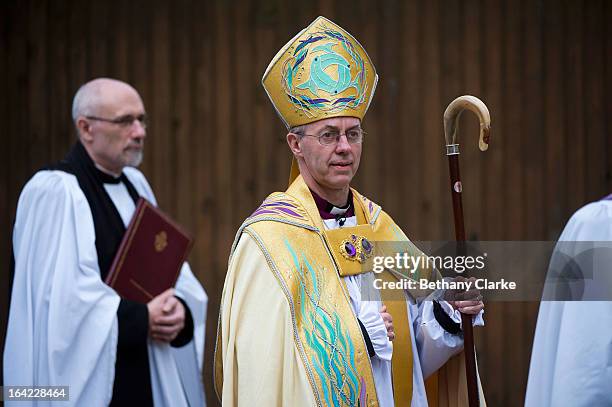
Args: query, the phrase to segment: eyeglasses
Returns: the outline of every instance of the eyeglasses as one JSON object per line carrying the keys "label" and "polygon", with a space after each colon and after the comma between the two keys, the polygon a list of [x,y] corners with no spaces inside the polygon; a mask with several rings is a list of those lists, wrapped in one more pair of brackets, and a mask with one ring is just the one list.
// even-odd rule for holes
{"label": "eyeglasses", "polygon": [[298,134],[304,137],[304,136],[313,137],[317,138],[319,143],[326,146],[338,144],[341,136],[345,135],[349,144],[359,144],[363,142],[363,138],[367,133],[361,129],[352,129],[354,130],[349,130],[344,133],[334,130],[328,130],[318,135],[302,134]]}
{"label": "eyeglasses", "polygon": [[139,121],[142,127],[145,128],[147,127],[147,119],[146,115],[142,114],[137,116],[129,115],[125,115],[114,119],[110,119],[93,116],[85,116],[87,119],[92,120],[105,122],[115,124],[121,127],[127,128],[132,126],[135,121]]}

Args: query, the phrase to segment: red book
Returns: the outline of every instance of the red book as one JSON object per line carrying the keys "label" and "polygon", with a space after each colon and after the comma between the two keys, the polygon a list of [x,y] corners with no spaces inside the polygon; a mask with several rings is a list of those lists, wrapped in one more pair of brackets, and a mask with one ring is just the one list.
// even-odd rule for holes
{"label": "red book", "polygon": [[121,297],[145,304],[168,288],[174,287],[183,263],[186,259],[193,243],[193,239],[175,222],[142,197],[138,201],[134,214],[113,261],[112,265],[105,282],[114,289]]}

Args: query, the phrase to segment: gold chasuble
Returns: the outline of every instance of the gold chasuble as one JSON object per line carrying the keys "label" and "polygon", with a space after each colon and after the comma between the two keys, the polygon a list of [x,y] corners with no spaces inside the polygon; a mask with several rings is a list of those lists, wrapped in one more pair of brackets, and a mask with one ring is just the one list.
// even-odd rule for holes
{"label": "gold chasuble", "polygon": [[[379,406],[369,356],[359,324],[351,307],[349,295],[342,277],[368,272],[364,266],[370,257],[396,254],[380,252],[388,247],[417,256],[423,255],[379,206],[352,189],[357,226],[326,231],[310,192],[300,175],[285,193],[272,193],[243,224],[238,232],[233,246],[222,297],[215,355],[215,389],[224,406]],[[411,401],[413,360],[410,323],[406,301],[429,294],[411,291],[407,297],[396,289],[393,294],[381,292],[382,299],[392,316],[396,335],[393,345],[392,370],[395,406],[409,406]],[[451,359],[425,382],[429,406],[468,406],[463,357],[461,353]],[[416,280],[438,278],[437,271],[421,270],[408,277]],[[385,281],[398,281],[399,277],[388,270],[376,275]],[[394,243],[386,245],[377,244],[385,241]]]}

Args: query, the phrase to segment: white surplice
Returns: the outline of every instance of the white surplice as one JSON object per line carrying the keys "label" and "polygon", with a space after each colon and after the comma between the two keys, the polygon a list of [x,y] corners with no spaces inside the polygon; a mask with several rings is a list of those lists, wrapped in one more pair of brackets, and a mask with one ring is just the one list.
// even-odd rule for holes
{"label": "white surplice", "polygon": [[[553,407],[612,406],[612,301],[589,301],[587,296],[587,300],[565,301],[542,301],[535,334],[525,403],[526,407]],[[594,247],[605,248],[607,252],[599,251],[600,257],[593,257],[593,269],[587,272],[593,272],[596,278],[592,280],[584,280],[585,293],[589,288],[589,284],[596,284],[609,290],[612,285],[612,264],[609,260],[609,252],[612,240],[612,200],[591,203],[577,211],[570,219],[559,239],[560,243],[555,250],[563,250],[566,255],[573,257],[580,253],[571,253],[585,248],[584,244],[572,244],[572,242],[587,242]]]}
{"label": "white surplice", "polygon": [[[94,222],[88,202],[74,175],[60,171],[39,171],[25,186],[19,199],[13,238],[15,270],[4,356],[4,385],[69,386],[69,401],[61,404],[68,406],[99,406],[109,404],[112,395],[118,334],[117,309],[121,298],[101,280],[95,244]],[[174,406],[203,405],[204,397],[200,381],[203,358],[207,296],[186,262],[182,267],[175,291],[188,305],[193,317],[194,327],[193,341],[181,348],[175,349],[166,344],[148,340],[148,349],[153,399],[156,406]],[[104,186],[127,226],[135,208],[125,186],[121,184]],[[143,174],[134,168],[125,168],[124,172],[139,194],[154,204],[156,200]],[[37,405],[52,404],[47,401]]]}

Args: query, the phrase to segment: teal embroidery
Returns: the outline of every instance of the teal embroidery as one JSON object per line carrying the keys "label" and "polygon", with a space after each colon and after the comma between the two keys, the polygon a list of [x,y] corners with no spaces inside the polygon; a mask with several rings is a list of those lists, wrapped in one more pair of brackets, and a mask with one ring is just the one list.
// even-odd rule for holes
{"label": "teal embroidery", "polygon": [[359,377],[355,365],[355,350],[347,329],[343,330],[340,316],[325,301],[323,294],[325,287],[320,276],[323,270],[303,253],[298,254],[286,239],[285,245],[291,256],[293,263],[291,268],[299,282],[299,288],[298,309],[302,316],[303,325],[302,329],[308,346],[314,351],[310,361],[322,385],[325,404],[329,406],[339,406],[343,405],[358,406],[362,404],[365,399],[365,380]]}
{"label": "teal embroidery", "polygon": [[[309,117],[315,117],[319,111],[332,113],[348,109],[355,109],[365,101],[367,90],[365,62],[357,52],[352,44],[342,33],[328,28],[323,25],[319,31],[300,41],[299,45],[292,51],[292,55],[285,63],[282,70],[282,85],[289,100],[305,115]],[[295,87],[295,80],[297,76],[305,75],[307,71],[303,64],[308,54],[315,55],[310,65],[308,73],[308,80]],[[337,97],[349,88],[354,88],[355,96]],[[332,79],[328,73],[329,69],[336,69],[338,80]],[[350,56],[350,61],[338,53],[339,46]],[[356,68],[356,74],[352,78],[351,73],[352,66]],[[306,96],[304,91],[309,92],[312,97]]]}
{"label": "teal embroidery", "polygon": [[[324,53],[314,58],[311,64],[309,80],[301,85],[297,86],[298,89],[307,89],[316,97],[320,89],[330,94],[337,94],[341,93],[350,87],[354,88],[358,92],[356,81],[351,81],[350,64],[339,54],[332,50],[334,43],[329,43],[325,45],[316,47],[313,52],[321,51]],[[334,81],[325,71],[329,66],[335,66],[338,73],[338,80]]]}

